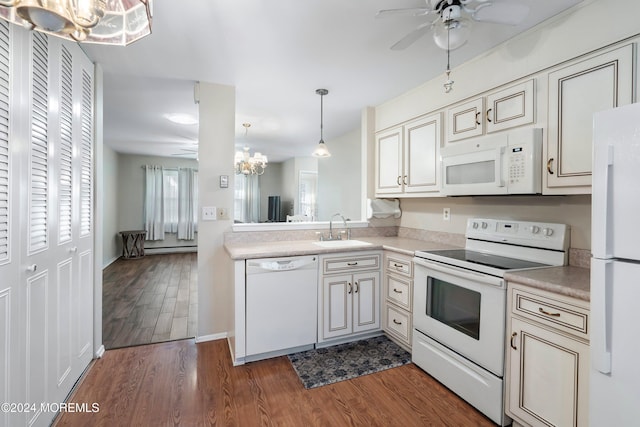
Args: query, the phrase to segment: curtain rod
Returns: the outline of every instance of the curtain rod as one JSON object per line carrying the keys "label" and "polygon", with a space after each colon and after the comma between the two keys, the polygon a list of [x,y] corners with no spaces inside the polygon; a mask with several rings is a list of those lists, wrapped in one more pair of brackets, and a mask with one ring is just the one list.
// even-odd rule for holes
{"label": "curtain rod", "polygon": [[[180,169],[192,169],[197,172],[198,170],[197,168],[179,167],[170,167],[158,166],[166,170],[173,171],[177,171]],[[153,166],[151,165],[142,165],[141,168],[143,169],[147,166]]]}

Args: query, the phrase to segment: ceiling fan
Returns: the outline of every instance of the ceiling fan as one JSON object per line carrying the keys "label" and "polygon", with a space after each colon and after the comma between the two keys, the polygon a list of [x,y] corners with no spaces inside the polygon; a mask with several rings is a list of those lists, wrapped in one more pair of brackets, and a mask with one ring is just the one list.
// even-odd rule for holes
{"label": "ceiling fan", "polygon": [[[430,31],[433,31],[433,37],[437,46],[445,50],[455,50],[466,43],[472,21],[510,25],[517,25],[522,22],[529,12],[529,7],[523,4],[502,0],[425,0],[427,7],[380,10],[375,16],[379,18],[395,16],[432,16],[431,20],[419,26],[405,36],[391,47],[392,50],[401,50],[406,48]],[[447,47],[447,31],[449,34],[449,45]]]}
{"label": "ceiling fan", "polygon": [[516,25],[522,22],[529,12],[529,7],[523,4],[502,0],[425,0],[427,7],[380,10],[375,17],[381,18],[400,15],[411,16],[431,16],[432,19],[420,25],[406,35],[391,47],[392,50],[401,50],[408,47],[430,31],[432,31],[435,44],[440,48],[447,51],[447,66],[446,73],[447,79],[444,85],[446,94],[450,92],[454,83],[450,78],[450,52],[464,45],[468,39],[472,21],[511,25]]}
{"label": "ceiling fan", "polygon": [[171,156],[182,156],[193,157],[197,157],[198,153],[198,149],[197,146],[193,148],[178,148],[184,152],[175,153],[172,153]]}

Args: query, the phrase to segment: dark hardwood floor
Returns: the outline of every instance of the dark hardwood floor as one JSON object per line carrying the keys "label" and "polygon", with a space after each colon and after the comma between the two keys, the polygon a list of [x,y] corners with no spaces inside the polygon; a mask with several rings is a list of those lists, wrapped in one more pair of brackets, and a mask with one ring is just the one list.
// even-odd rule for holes
{"label": "dark hardwood floor", "polygon": [[150,345],[110,350],[100,359],[93,363],[69,401],[78,404],[99,404],[99,411],[93,413],[67,412],[59,416],[53,426],[237,426],[241,427],[268,426],[494,426],[492,422],[413,364],[306,391],[285,356],[233,368],[226,339],[196,344],[192,339]]}
{"label": "dark hardwood floor", "polygon": [[197,305],[197,253],[180,253],[178,254],[148,255],[139,259],[128,260],[120,259],[108,266],[103,273],[103,342],[106,349],[153,343],[176,339],[194,337],[196,333]]}

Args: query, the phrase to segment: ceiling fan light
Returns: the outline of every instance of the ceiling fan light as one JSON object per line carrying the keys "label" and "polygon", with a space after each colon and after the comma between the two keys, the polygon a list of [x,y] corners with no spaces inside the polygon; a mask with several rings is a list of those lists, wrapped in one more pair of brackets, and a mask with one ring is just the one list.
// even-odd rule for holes
{"label": "ceiling fan light", "polygon": [[23,0],[16,4],[16,12],[18,16],[34,25],[36,28],[51,32],[68,34],[72,32],[75,28],[65,0]]}
{"label": "ceiling fan light", "polygon": [[434,41],[438,47],[444,50],[454,50],[463,46],[467,41],[470,34],[471,25],[469,19],[463,18],[459,20],[445,21],[438,21],[434,26],[433,37]]}

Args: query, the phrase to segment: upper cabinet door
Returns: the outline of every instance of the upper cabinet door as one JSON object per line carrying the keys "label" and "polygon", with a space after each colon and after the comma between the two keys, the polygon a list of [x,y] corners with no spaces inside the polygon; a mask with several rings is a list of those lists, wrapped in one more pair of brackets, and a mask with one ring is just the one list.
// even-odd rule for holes
{"label": "upper cabinet door", "polygon": [[590,193],[592,164],[592,143],[593,113],[632,103],[633,92],[633,45],[627,45],[614,50],[573,64],[549,73],[549,103],[546,178],[543,194]]}
{"label": "upper cabinet door", "polygon": [[404,141],[405,146],[404,157],[405,173],[404,177],[405,193],[419,193],[438,192],[440,188],[440,164],[439,159],[442,134],[441,127],[441,112],[407,123],[404,127]]}
{"label": "upper cabinet door", "polygon": [[403,189],[403,165],[402,150],[403,142],[402,125],[383,132],[376,135],[376,194],[395,194],[402,193]]}
{"label": "upper cabinet door", "polygon": [[448,112],[447,142],[451,142],[471,137],[483,135],[484,131],[484,98],[481,97],[449,109]]}
{"label": "upper cabinet door", "polygon": [[492,94],[488,95],[486,99],[486,111],[485,116],[487,133],[499,131],[518,126],[529,124],[534,122],[535,103],[534,102],[535,94],[534,79],[525,82],[508,88]]}

